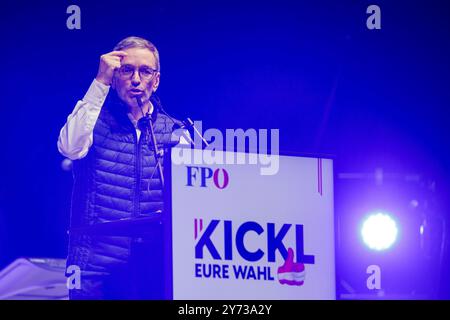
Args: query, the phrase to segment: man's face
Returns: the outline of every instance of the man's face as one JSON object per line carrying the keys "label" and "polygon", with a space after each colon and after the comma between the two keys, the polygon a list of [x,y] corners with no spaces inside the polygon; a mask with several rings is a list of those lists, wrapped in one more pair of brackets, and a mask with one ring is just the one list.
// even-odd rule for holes
{"label": "man's face", "polygon": [[135,97],[140,96],[144,103],[149,100],[151,95],[158,88],[160,76],[159,72],[155,72],[151,75],[152,70],[156,70],[157,68],[155,56],[149,49],[143,48],[130,48],[122,50],[129,54],[121,59],[121,69],[116,70],[113,80],[112,86],[117,92],[119,97],[131,108],[139,108]]}

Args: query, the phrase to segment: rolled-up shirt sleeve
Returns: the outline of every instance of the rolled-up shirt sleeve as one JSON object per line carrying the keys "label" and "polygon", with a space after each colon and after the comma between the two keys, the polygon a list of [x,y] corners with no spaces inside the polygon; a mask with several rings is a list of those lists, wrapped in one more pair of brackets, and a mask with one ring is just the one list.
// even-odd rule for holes
{"label": "rolled-up shirt sleeve", "polygon": [[86,156],[93,142],[93,130],[105,100],[108,94],[110,87],[103,84],[94,79],[83,99],[78,101],[72,113],[68,116],[67,121],[61,130],[60,133],[57,144],[59,152],[64,156],[72,160],[81,159]]}

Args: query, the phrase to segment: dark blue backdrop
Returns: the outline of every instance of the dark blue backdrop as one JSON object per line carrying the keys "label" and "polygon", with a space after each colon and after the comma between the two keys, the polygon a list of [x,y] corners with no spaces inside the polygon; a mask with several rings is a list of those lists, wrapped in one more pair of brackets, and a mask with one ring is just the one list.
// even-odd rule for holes
{"label": "dark blue backdrop", "polygon": [[[166,109],[177,118],[190,117],[204,122],[204,127],[229,128],[280,128],[281,150],[288,151],[335,154],[337,171],[372,171],[378,166],[389,172],[417,172],[436,179],[440,203],[446,209],[450,161],[448,157],[450,129],[447,110],[450,100],[450,13],[446,1],[376,1],[382,12],[382,30],[371,31],[366,28],[366,8],[374,1],[152,1],[77,1],[29,2],[2,1],[0,9],[1,55],[1,105],[0,260],[0,269],[19,256],[65,256],[67,228],[72,180],[70,173],[60,170],[61,157],[55,147],[59,131],[78,99],[82,98],[97,71],[99,56],[111,50],[118,41],[131,34],[149,38],[160,50],[162,73],[159,94]],[[68,30],[66,9],[71,3],[81,7],[81,30]]]}

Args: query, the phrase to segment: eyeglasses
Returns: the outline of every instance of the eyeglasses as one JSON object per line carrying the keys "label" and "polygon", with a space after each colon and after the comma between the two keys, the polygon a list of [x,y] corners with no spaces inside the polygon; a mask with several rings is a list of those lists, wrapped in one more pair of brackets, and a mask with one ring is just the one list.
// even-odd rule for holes
{"label": "eyeglasses", "polygon": [[[133,77],[136,70],[134,66],[130,65],[122,65],[118,70],[119,75],[123,78],[129,78]],[[148,81],[152,79],[157,72],[157,70],[147,67],[143,67],[139,68],[139,75],[141,79]]]}

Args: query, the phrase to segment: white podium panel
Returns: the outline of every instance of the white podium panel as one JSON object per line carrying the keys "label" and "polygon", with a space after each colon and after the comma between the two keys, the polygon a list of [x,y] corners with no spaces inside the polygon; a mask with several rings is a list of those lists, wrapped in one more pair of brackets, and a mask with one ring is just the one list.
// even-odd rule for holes
{"label": "white podium panel", "polygon": [[[261,175],[260,164],[176,164],[172,161],[171,170],[172,210],[173,299],[335,299],[334,221],[333,210],[333,164],[331,159],[284,156],[279,156],[279,171],[273,175]],[[179,156],[180,149],[173,148],[172,157]],[[197,154],[205,151],[189,150]]]}

